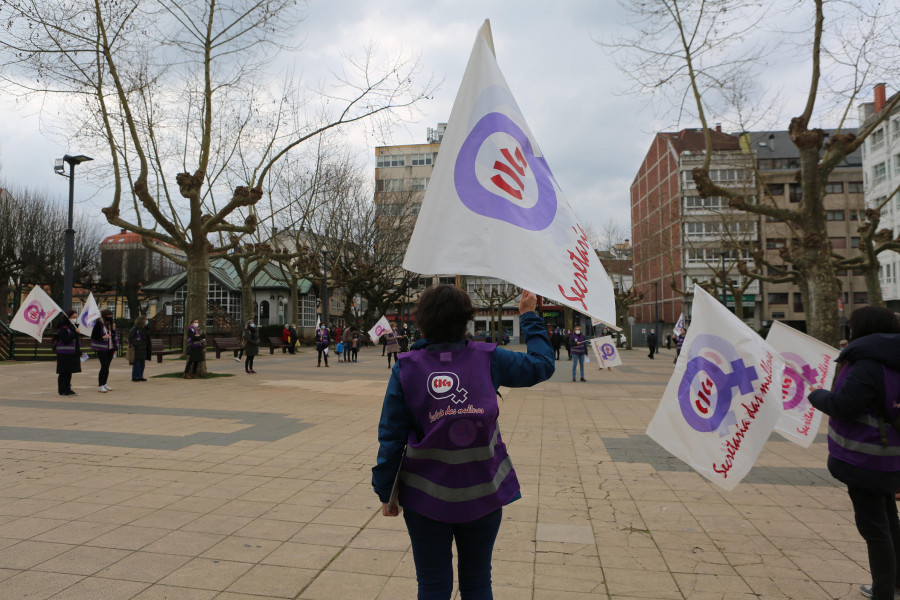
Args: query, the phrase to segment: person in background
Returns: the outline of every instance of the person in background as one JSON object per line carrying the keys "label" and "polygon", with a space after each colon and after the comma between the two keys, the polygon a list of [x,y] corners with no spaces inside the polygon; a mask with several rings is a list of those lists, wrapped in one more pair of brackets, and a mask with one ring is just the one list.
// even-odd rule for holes
{"label": "person in background", "polygon": [[565,330],[565,347],[567,351],[568,360],[572,360],[571,344],[572,330]]}
{"label": "person in background", "polygon": [[672,334],[670,333],[666,335],[666,346],[667,350],[671,350]]}
{"label": "person in background", "polygon": [[807,398],[813,406],[829,416],[828,439],[828,469],[832,476],[846,485],[853,508],[856,526],[867,547],[872,583],[860,586],[863,596],[879,600],[886,600],[900,597],[900,530],[895,493],[900,487],[900,358],[900,323],[892,311],[884,307],[870,305],[854,310],[849,319],[850,341],[837,358],[840,369],[832,391],[814,388]]}
{"label": "person in background", "polygon": [[657,350],[657,345],[658,341],[657,336],[655,329],[651,329],[649,334],[647,336],[647,343],[649,351],[648,357],[651,359],[654,359],[654,355]]}
{"label": "person in background", "polygon": [[205,350],[206,342],[205,335],[200,328],[199,319],[194,319],[188,329],[186,334],[187,348],[187,359],[183,379],[190,379],[198,377],[197,373],[200,362],[205,361]]}
{"label": "person in background", "polygon": [[[499,430],[498,386],[527,387],[549,379],[554,371],[553,351],[542,319],[534,312],[537,297],[524,290],[519,307],[521,331],[527,345],[527,354],[499,348],[492,344],[466,342],[464,335],[475,311],[467,293],[453,285],[441,284],[424,290],[416,306],[416,320],[425,335],[394,366],[386,391],[378,429],[379,449],[372,477],[373,488],[382,503],[382,516],[397,517],[402,506],[405,523],[411,540],[420,600],[449,600],[453,590],[452,547],[455,540],[458,559],[459,593],[462,600],[492,598],[491,579],[492,550],[501,524],[503,507],[521,498],[519,483]],[[455,386],[448,393],[433,385],[439,375],[445,378],[436,383],[445,384],[450,374]],[[392,504],[392,484],[399,471],[399,503]],[[465,390],[466,394],[459,405],[452,390]],[[450,406],[462,409],[448,415],[437,410]]]}
{"label": "person in background", "polygon": [[291,337],[291,333],[289,324],[285,324],[282,333],[282,340],[284,344],[282,348],[282,352],[286,353],[290,350],[292,354]]}
{"label": "person in background", "polygon": [[324,355],[325,366],[329,368],[328,361],[328,350],[330,343],[330,334],[325,324],[322,324],[320,328],[316,333],[315,338],[316,346],[318,357],[317,367],[321,367],[322,359]]}
{"label": "person in background", "polygon": [[296,325],[292,323],[290,326],[289,343],[289,354],[295,354],[298,341],[299,337]]}
{"label": "person in background", "polygon": [[256,374],[256,371],[253,369],[255,356],[259,353],[259,347],[260,337],[254,321],[250,319],[243,334],[246,359],[245,360],[245,374]]}
{"label": "person in background", "polygon": [[118,347],[117,334],[112,311],[106,309],[101,312],[101,318],[95,322],[91,336],[91,349],[95,351],[100,363],[100,369],[98,375],[98,392],[105,393],[113,390],[107,384],[110,366]]}
{"label": "person in background", "polygon": [[848,340],[844,339],[841,339],[839,342],[839,347],[840,349],[844,349],[849,344]]}
{"label": "person in background", "polygon": [[583,334],[580,326],[576,326],[574,332],[570,338],[570,351],[573,359],[572,372],[572,377],[573,383],[576,379],[576,367],[580,364],[580,381],[585,382],[584,369],[586,354],[586,347],[587,343]]}
{"label": "person in background", "polygon": [[399,341],[400,335],[397,329],[397,324],[392,323],[390,332],[385,334],[387,355],[388,367],[390,370],[391,366],[391,358],[393,354],[395,362],[400,349]]}
{"label": "person in background", "polygon": [[351,352],[352,362],[357,362],[358,358],[358,354],[361,341],[359,332],[354,331],[351,338]]}
{"label": "person in background", "polygon": [[150,333],[147,327],[147,318],[143,315],[139,315],[135,320],[133,327],[129,330],[128,339],[129,347],[133,348],[134,356],[134,362],[132,366],[132,382],[145,382],[146,380],[143,376],[146,362],[151,355],[152,347]]}
{"label": "person in background", "polygon": [[343,358],[344,362],[351,362],[351,346],[352,336],[355,335],[355,328],[351,328],[350,330],[345,331],[344,335],[343,346]]}
{"label": "person in background", "polygon": [[58,376],[58,395],[63,396],[73,396],[78,395],[71,389],[72,374],[81,372],[81,363],[80,356],[81,352],[80,341],[80,336],[78,332],[78,311],[69,309],[65,314],[65,318],[57,329],[54,338],[54,350],[56,354],[56,372]]}
{"label": "person in background", "polygon": [[562,345],[563,340],[563,336],[561,332],[559,327],[555,327],[550,337],[552,346],[554,350],[555,354],[555,360],[560,360],[560,352]]}
{"label": "person in background", "polygon": [[673,364],[677,362],[679,356],[680,356],[686,335],[686,329],[683,329],[678,335],[676,339],[676,356],[674,360],[673,359]]}
{"label": "person in background", "polygon": [[344,363],[344,358],[345,346],[343,342],[338,342],[336,345],[336,353],[339,363]]}

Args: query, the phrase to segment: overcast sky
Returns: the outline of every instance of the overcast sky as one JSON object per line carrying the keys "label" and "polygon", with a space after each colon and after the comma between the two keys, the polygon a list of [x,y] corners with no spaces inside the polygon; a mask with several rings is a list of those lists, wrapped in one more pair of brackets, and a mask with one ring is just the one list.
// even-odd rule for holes
{"label": "overcast sky", "polygon": [[[392,54],[401,48],[418,53],[425,72],[444,82],[434,98],[423,103],[418,121],[392,130],[390,139],[367,140],[356,131],[349,137],[374,174],[374,145],[425,143],[426,129],[447,120],[477,31],[485,18],[490,18],[498,62],[565,195],[583,221],[598,227],[611,217],[624,229],[630,228],[629,187],[656,130],[674,128],[673,119],[660,120],[646,98],[618,94],[627,86],[605,50],[594,40],[616,35],[625,20],[614,0],[517,1],[447,0],[373,2],[369,0],[312,0],[298,35],[306,39],[303,51],[296,56],[295,69],[311,79],[340,64],[342,53],[359,54],[367,41],[375,41],[379,53]],[[17,111],[0,95],[0,182],[46,190],[63,200],[67,192],[67,181],[53,174],[53,161],[67,152],[80,154],[79,148],[66,148],[65,141],[44,132],[59,124],[47,110],[41,123],[36,106]],[[82,209],[96,211],[109,203],[104,190],[82,185],[75,193]],[[98,154],[97,161],[109,160]]]}

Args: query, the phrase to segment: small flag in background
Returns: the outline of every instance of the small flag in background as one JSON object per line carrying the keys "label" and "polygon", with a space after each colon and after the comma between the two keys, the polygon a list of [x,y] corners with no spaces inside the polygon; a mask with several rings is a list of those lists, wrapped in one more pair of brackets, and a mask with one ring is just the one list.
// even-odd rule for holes
{"label": "small flag in background", "polygon": [[613,367],[621,365],[622,363],[613,339],[611,336],[603,336],[605,337],[593,338],[591,341],[591,346],[600,363],[601,367]]}
{"label": "small flag in background", "polygon": [[55,316],[62,312],[56,303],[45,293],[41,287],[36,285],[27,296],[23,304],[10,323],[11,328],[26,334],[41,342],[45,329]]}
{"label": "small flag in background", "polygon": [[375,325],[368,333],[372,342],[374,343],[383,335],[391,331],[390,323],[384,314]]}

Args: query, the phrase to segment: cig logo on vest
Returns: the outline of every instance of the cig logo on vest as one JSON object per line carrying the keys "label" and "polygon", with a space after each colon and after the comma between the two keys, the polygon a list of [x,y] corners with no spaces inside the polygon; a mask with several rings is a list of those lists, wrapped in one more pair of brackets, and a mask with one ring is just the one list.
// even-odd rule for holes
{"label": "cig logo on vest", "polygon": [[717,431],[721,437],[728,436],[730,426],[737,426],[737,421],[732,406],[734,398],[754,392],[754,383],[759,377],[754,367],[745,365],[744,361],[728,341],[718,336],[706,334],[697,337],[689,349],[687,365],[678,390],[678,399],[682,415],[689,426],[700,432]]}
{"label": "cig logo on vest", "polygon": [[26,321],[38,325],[46,318],[47,312],[38,301],[34,301],[24,309],[23,315]]}
{"label": "cig logo on vest", "polygon": [[450,372],[437,372],[429,375],[427,379],[427,389],[429,394],[434,398],[438,400],[448,399],[457,404],[461,404],[467,400],[467,392],[461,385],[457,374]]}
{"label": "cig logo on vest", "polygon": [[472,211],[483,216],[504,221],[526,230],[539,231],[546,229],[555,219],[557,208],[557,197],[552,182],[552,175],[545,161],[535,156],[528,135],[511,119],[502,113],[492,112],[480,118],[460,148],[454,171],[454,183],[460,200]]}

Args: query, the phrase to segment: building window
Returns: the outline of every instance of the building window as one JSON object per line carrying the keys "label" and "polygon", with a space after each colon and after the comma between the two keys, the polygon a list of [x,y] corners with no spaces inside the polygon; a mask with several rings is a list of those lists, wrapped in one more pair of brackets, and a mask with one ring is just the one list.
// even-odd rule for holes
{"label": "building window", "polygon": [[825,194],[843,194],[843,182],[830,182],[825,184]]}
{"label": "building window", "polygon": [[850,221],[855,221],[860,222],[858,221],[864,220],[864,216],[863,212],[859,210],[854,210],[852,209],[848,211],[848,217]]}
{"label": "building window", "polygon": [[826,210],[826,221],[845,221],[845,211],[841,210]]}
{"label": "building window", "polygon": [[776,249],[781,248],[786,246],[786,238],[766,238],[766,249]]}
{"label": "building window", "polygon": [[768,304],[772,305],[783,304],[788,304],[789,294],[787,293],[768,293]]}
{"label": "building window", "polygon": [[900,153],[894,155],[894,173],[896,174],[900,174]]}
{"label": "building window", "polygon": [[789,186],[789,201],[793,203],[797,203],[801,202],[802,198],[802,188],[800,184],[795,183],[791,183]]}
{"label": "building window", "polygon": [[429,178],[412,178],[410,188],[413,191],[425,191],[429,182]]}
{"label": "building window", "polygon": [[884,128],[879,128],[872,133],[870,143],[870,149],[873,150],[881,149],[884,145],[885,141],[885,132]]}
{"label": "building window", "polygon": [[872,173],[873,179],[873,186],[877,185],[885,181],[886,177],[886,162],[882,162],[874,165]]}
{"label": "building window", "polygon": [[411,158],[411,166],[421,166],[432,165],[433,158],[431,153],[420,153],[416,154],[412,154],[410,158]]}
{"label": "building window", "polygon": [[380,168],[387,167],[401,167],[405,166],[405,155],[381,155],[377,157],[377,162],[376,166]]}
{"label": "building window", "polygon": [[833,249],[847,249],[847,242],[846,238],[842,237],[829,237],[829,240]]}
{"label": "building window", "polygon": [[456,278],[452,276],[448,276],[450,277],[439,277],[438,280],[440,284],[448,284],[455,285],[456,281]]}
{"label": "building window", "polygon": [[869,303],[867,291],[858,291],[853,293],[853,303],[857,305],[860,304],[867,304]]}
{"label": "building window", "polygon": [[719,210],[730,207],[727,199],[722,197],[714,197],[702,198],[698,196],[684,196],[684,204],[685,210]]}
{"label": "building window", "polygon": [[860,244],[860,237],[856,236],[854,236],[850,238],[850,247],[853,248],[859,248]]}
{"label": "building window", "polygon": [[793,311],[797,313],[805,312],[801,293],[795,292],[793,295]]}
{"label": "building window", "polygon": [[785,184],[781,183],[770,183],[766,185],[767,193],[771,196],[775,197],[784,195]]}
{"label": "building window", "polygon": [[862,194],[864,191],[864,187],[863,182],[859,181],[853,182],[848,182],[848,193],[853,194],[853,193]]}
{"label": "building window", "polygon": [[433,285],[433,277],[423,277],[417,279],[416,286],[418,289],[422,289],[430,287]]}
{"label": "building window", "polygon": [[400,192],[405,191],[405,179],[378,179],[376,182],[376,192]]}

